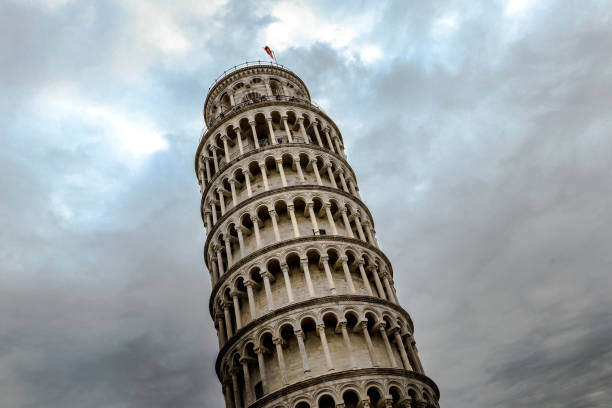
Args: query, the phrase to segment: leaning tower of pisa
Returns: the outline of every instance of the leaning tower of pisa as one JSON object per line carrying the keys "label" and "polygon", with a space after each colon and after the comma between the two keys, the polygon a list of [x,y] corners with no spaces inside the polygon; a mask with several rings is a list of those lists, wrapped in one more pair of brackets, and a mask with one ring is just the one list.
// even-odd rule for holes
{"label": "leaning tower of pisa", "polygon": [[355,175],[346,158],[342,135],[333,120],[310,100],[310,94],[304,82],[292,71],[279,64],[256,62],[242,64],[224,72],[209,89],[204,106],[204,117],[207,129],[202,133],[195,159],[195,168],[202,194],[201,211],[207,234],[203,255],[213,283],[209,306],[218,334],[219,348],[216,369],[228,408],[264,407],[268,408],[391,407],[438,408],[439,392],[435,383],[425,375],[415,343],[413,323],[408,313],[399,305],[390,262],[377,243],[372,215],[362,200]]}

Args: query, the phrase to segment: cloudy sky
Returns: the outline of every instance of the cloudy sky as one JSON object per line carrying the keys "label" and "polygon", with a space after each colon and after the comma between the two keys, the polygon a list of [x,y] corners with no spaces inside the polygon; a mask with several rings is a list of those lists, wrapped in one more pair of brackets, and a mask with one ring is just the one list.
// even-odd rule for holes
{"label": "cloudy sky", "polygon": [[442,407],[611,407],[612,401],[612,13],[609,2],[567,0],[340,2],[290,1],[172,1],[3,0],[0,7],[0,406],[10,408],[120,408],[221,407],[223,398],[213,368],[217,342],[207,305],[211,286],[201,258],[204,239],[193,160],[203,122],[202,107],[208,86],[221,71],[239,62],[267,58],[261,47],[269,44],[282,62],[303,78],[314,98],[340,126],[365,200],[374,215],[381,246],[393,262],[400,299],[415,321],[415,334],[427,373],[440,385]]}

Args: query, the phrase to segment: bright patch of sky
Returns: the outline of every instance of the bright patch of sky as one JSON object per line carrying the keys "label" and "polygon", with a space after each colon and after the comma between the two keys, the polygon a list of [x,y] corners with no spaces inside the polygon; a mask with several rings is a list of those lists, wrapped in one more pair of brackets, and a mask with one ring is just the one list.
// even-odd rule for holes
{"label": "bright patch of sky", "polygon": [[528,9],[534,2],[534,0],[509,0],[506,4],[505,11],[506,15],[514,15],[522,12]]}
{"label": "bright patch of sky", "polygon": [[361,61],[369,64],[379,60],[382,55],[381,49],[376,45],[363,42],[361,39],[374,28],[377,17],[376,13],[341,14],[323,13],[316,9],[311,3],[302,1],[283,1],[275,4],[268,12],[276,20],[264,28],[260,34],[262,43],[268,45],[276,52],[281,52],[291,47],[306,47],[318,42],[329,44],[336,50],[341,50],[343,55],[349,60],[353,60],[358,55]]}
{"label": "bright patch of sky", "polygon": [[80,123],[98,129],[104,140],[109,143],[124,160],[125,164],[130,166],[138,163],[138,159],[142,159],[151,154],[168,148],[168,143],[160,129],[149,119],[134,112],[127,111],[118,106],[100,104],[82,98],[71,90],[69,86],[57,85],[46,89],[40,94],[38,100],[40,107],[39,111],[53,119],[60,122],[64,121],[73,125]]}

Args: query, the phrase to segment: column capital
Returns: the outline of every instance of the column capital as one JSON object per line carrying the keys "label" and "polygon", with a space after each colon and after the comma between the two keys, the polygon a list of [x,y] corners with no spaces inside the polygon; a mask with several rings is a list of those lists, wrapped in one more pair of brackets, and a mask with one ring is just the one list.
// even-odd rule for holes
{"label": "column capital", "polygon": [[261,277],[265,279],[272,280],[273,280],[273,274],[267,270],[265,271],[260,272]]}
{"label": "column capital", "polygon": [[339,257],[339,259],[342,263],[346,263],[348,261],[348,257],[345,255],[343,255]]}
{"label": "column capital", "polygon": [[378,323],[378,329],[381,333],[384,332],[386,333],[386,329],[385,331],[386,325],[387,323],[384,321]]}
{"label": "column capital", "polygon": [[280,265],[281,271],[286,272],[284,271],[288,272],[289,268],[287,264],[285,263],[283,263]]}
{"label": "column capital", "polygon": [[300,258],[300,264],[304,264],[308,265],[308,258],[304,257],[305,258]]}
{"label": "column capital", "polygon": [[338,328],[339,326],[342,330],[343,329],[347,327],[347,321],[345,320],[340,320],[338,323]]}
{"label": "column capital", "polygon": [[252,280],[248,279],[244,281],[244,286],[248,288],[250,287],[253,288],[258,286],[258,283],[257,283]]}
{"label": "column capital", "polygon": [[282,346],[281,347],[285,346],[286,343],[285,340],[280,337],[276,337],[278,338],[273,338],[273,344],[278,345]]}
{"label": "column capital", "polygon": [[268,211],[271,217],[276,217],[277,215],[277,213],[275,209],[269,209],[268,207]]}
{"label": "column capital", "polygon": [[300,329],[296,330],[294,330],[294,334],[297,336],[295,337],[304,338],[304,332]]}
{"label": "column capital", "polygon": [[231,303],[227,302],[224,301],[222,305],[222,306],[224,310],[228,310],[232,307],[234,306]]}
{"label": "column capital", "polygon": [[329,260],[329,256],[326,254],[322,255],[321,254],[320,259],[321,261],[326,262]]}
{"label": "column capital", "polygon": [[249,125],[254,126],[255,126],[256,122],[255,120],[250,120],[248,121]]}
{"label": "column capital", "polygon": [[292,202],[291,204],[287,204],[287,208],[289,212],[290,211],[293,212],[294,210],[294,205]]}
{"label": "column capital", "polygon": [[324,323],[319,323],[316,325],[317,331],[320,331],[325,329],[325,327]]}

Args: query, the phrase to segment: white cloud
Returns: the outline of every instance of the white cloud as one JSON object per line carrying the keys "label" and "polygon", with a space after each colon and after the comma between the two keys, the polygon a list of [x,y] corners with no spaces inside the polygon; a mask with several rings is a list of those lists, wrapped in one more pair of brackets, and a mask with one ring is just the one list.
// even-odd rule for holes
{"label": "white cloud", "polygon": [[509,0],[506,4],[505,11],[506,15],[514,15],[522,12],[529,8],[532,4],[534,0]]}
{"label": "white cloud", "polygon": [[458,18],[457,14],[447,14],[433,22],[431,30],[434,38],[440,38],[447,37],[453,34],[456,30],[458,26]]}
{"label": "white cloud", "polygon": [[[54,119],[72,124],[82,124],[91,126],[99,130],[103,136],[117,151],[120,155],[126,157],[128,164],[134,159],[139,159],[168,147],[168,143],[156,125],[149,120],[132,113],[107,105],[98,104],[81,98],[67,85],[56,85],[46,89],[39,95],[38,102],[40,106],[40,111]],[[91,136],[83,135],[84,139]]]}
{"label": "white cloud", "polygon": [[[266,27],[262,34],[262,41],[276,51],[281,52],[290,47],[298,47],[309,46],[316,42],[322,42],[330,44],[335,49],[346,47],[354,48],[360,45],[352,43],[362,34],[371,30],[374,20],[374,13],[364,13],[356,15],[346,16],[339,20],[330,14],[325,15],[312,9],[310,3],[302,1],[281,1],[272,7],[269,14],[277,20]],[[359,54],[359,47],[354,50]]]}

